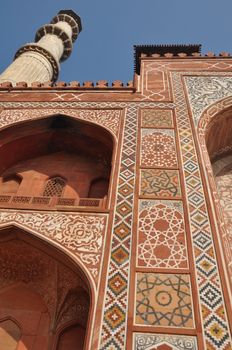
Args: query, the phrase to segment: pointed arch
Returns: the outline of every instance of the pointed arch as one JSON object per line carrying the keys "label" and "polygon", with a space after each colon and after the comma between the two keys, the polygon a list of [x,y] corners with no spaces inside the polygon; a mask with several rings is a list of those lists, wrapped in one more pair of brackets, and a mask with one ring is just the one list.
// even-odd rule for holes
{"label": "pointed arch", "polygon": [[[21,290],[17,285],[16,290],[23,293],[16,303],[10,302],[9,305],[13,305],[17,311],[22,302],[25,298],[25,304],[22,309],[30,307],[28,303],[31,300],[35,304],[35,298],[29,296],[32,290],[42,296],[46,296],[45,301],[54,300],[50,298],[46,299],[54,288],[53,283],[59,288],[63,282],[65,286],[74,285],[69,292],[67,288],[67,297],[62,296],[63,303],[57,301],[57,306],[52,306],[51,302],[48,303],[49,313],[52,323],[56,325],[56,334],[59,334],[60,325],[70,319],[71,323],[79,324],[83,329],[89,322],[83,316],[77,315],[77,310],[84,310],[89,308],[88,319],[92,317],[94,301],[93,291],[87,277],[78,264],[66,254],[56,247],[46,243],[40,238],[15,226],[8,227],[0,230],[0,260],[4,259],[4,254],[6,254],[6,262],[11,264],[8,268],[8,274],[13,272],[13,277],[8,278],[6,282],[14,285],[14,281],[19,281],[22,286]],[[11,300],[13,294],[9,288],[2,292],[8,297],[0,299],[4,305],[5,300]],[[24,334],[27,326],[24,321],[20,319],[21,324],[24,329]],[[23,298],[24,292],[24,288],[28,288],[28,296]],[[89,326],[86,336],[90,336],[91,330]],[[53,286],[41,287],[42,282],[44,286],[51,285]],[[45,324],[48,324],[48,320],[44,320]],[[66,278],[70,283],[65,283]],[[52,321],[55,316],[56,322]],[[0,295],[2,286],[0,284]],[[25,267],[30,265],[30,269]],[[53,275],[58,273],[58,277]],[[77,276],[77,281],[73,276]],[[66,289],[62,287],[62,292]],[[79,335],[83,337],[83,332]],[[14,315],[14,310],[11,314]],[[16,249],[18,250],[16,255]]]}

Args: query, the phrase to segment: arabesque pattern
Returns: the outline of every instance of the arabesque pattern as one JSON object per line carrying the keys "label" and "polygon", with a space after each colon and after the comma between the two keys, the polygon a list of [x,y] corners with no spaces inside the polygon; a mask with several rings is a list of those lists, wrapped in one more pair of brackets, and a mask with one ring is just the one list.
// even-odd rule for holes
{"label": "arabesque pattern", "polygon": [[197,345],[197,341],[196,337],[176,335],[159,334],[143,333],[135,333],[134,336],[134,350],[190,350],[196,350],[198,349]]}
{"label": "arabesque pattern", "polygon": [[142,169],[140,172],[140,195],[150,198],[157,197],[161,198],[170,197],[174,197],[176,198],[181,196],[181,191],[179,174],[179,170],[156,169]]}
{"label": "arabesque pattern", "polygon": [[119,131],[120,114],[120,110],[98,110],[78,109],[72,110],[74,109],[53,108],[55,109],[48,108],[44,109],[36,108],[38,109],[15,109],[3,110],[1,113],[0,127],[3,127],[21,121],[31,120],[38,119],[50,116],[59,115],[63,115],[72,117],[83,120],[89,121],[95,123],[104,127],[117,136]]}

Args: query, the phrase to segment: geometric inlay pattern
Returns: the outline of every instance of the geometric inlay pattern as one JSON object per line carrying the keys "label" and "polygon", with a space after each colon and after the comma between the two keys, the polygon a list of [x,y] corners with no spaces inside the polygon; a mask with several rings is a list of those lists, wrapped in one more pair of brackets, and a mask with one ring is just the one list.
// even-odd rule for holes
{"label": "geometric inlay pattern", "polygon": [[137,273],[137,280],[136,303],[136,324],[169,327],[193,328],[194,327],[190,281],[189,275],[173,274],[141,273]]}
{"label": "geometric inlay pattern", "polygon": [[114,220],[113,238],[111,245],[111,259],[109,265],[108,280],[105,299],[103,307],[104,313],[101,333],[100,350],[107,350],[111,349],[114,350],[125,349],[126,327],[126,316],[128,300],[128,285],[130,266],[131,237],[133,218],[133,211],[135,172],[135,164],[137,133],[137,106],[132,104],[127,111],[120,168],[116,208]]}
{"label": "geometric inlay pattern", "polygon": [[171,110],[153,109],[144,109],[141,111],[142,115],[141,126],[145,128],[152,127],[156,128],[163,127],[169,128],[173,127],[173,119],[172,112]]}
{"label": "geometric inlay pattern", "polygon": [[177,167],[177,160],[174,131],[166,129],[141,129],[142,136],[141,151],[141,166],[152,167],[162,167],[164,168]]}
{"label": "geometric inlay pattern", "polygon": [[184,220],[182,202],[178,201],[156,201],[140,201],[140,207],[145,208],[140,211],[139,218],[138,245],[138,266],[157,268],[187,268],[188,266]]}
{"label": "geometric inlay pattern", "polygon": [[[172,76],[174,89],[175,99],[177,103],[177,121],[180,138],[181,151],[183,163],[187,197],[189,204],[189,210],[190,226],[193,244],[197,283],[203,326],[203,332],[206,348],[212,350],[223,350],[232,348],[231,336],[228,323],[220,277],[211,226],[209,219],[208,213],[199,166],[199,161],[196,153],[186,101],[181,81],[181,74],[172,72]],[[220,84],[220,77],[217,83],[214,78],[205,79],[203,76],[201,81],[198,78],[198,83],[205,82],[205,87],[204,94],[202,94],[203,90],[195,95],[192,94],[193,88],[188,90],[191,95],[192,111],[194,111],[195,118],[198,118],[198,113],[207,107],[207,103],[213,103],[214,95],[221,98],[228,93],[224,89],[225,85],[232,83],[232,79],[226,79],[224,84]],[[197,197],[193,200],[196,193]],[[221,91],[219,95],[217,91]]]}
{"label": "geometric inlay pattern", "polygon": [[140,191],[140,195],[145,196],[150,198],[155,197],[181,197],[181,191],[179,174],[178,170],[151,169],[141,169]]}
{"label": "geometric inlay pattern", "polygon": [[134,336],[134,350],[157,350],[155,349],[164,350],[196,350],[198,349],[197,342],[197,337],[187,336],[173,335],[159,334],[139,333],[135,333]]}

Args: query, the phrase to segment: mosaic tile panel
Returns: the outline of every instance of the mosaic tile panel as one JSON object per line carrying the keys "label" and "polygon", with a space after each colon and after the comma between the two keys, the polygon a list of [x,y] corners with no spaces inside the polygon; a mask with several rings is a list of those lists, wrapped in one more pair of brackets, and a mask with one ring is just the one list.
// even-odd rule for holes
{"label": "mosaic tile panel", "polygon": [[138,333],[134,333],[134,343],[133,350],[198,350],[197,342],[197,337],[188,336],[172,335],[160,334]]}
{"label": "mosaic tile panel", "polygon": [[142,127],[146,128],[151,127],[159,128],[160,127],[172,128],[173,126],[173,115],[171,110],[153,109],[143,109],[141,113],[141,123]]}
{"label": "mosaic tile panel", "polygon": [[191,294],[190,279],[188,275],[174,274],[141,273],[140,273],[138,273],[137,276],[136,303],[136,324],[155,326],[170,327],[193,328],[194,326],[192,307],[192,299]]}
{"label": "mosaic tile panel", "polygon": [[177,170],[150,169],[143,169],[140,173],[140,195],[145,196],[150,198],[157,197],[163,198],[168,197],[181,197],[181,188],[180,184],[179,171]]}
{"label": "mosaic tile panel", "polygon": [[195,264],[200,306],[203,323],[203,332],[206,349],[215,350],[225,350],[232,349],[231,335],[229,330],[220,277],[217,264],[213,238],[206,205],[198,161],[193,139],[184,92],[181,83],[181,76],[177,73],[172,73],[175,95],[175,99],[177,103],[177,120],[180,137],[181,149],[183,161],[186,191],[189,204],[189,212],[191,233],[193,242]]}
{"label": "mosaic tile panel", "polygon": [[187,249],[186,245],[184,219],[182,202],[178,201],[156,201],[140,201],[139,225],[138,232],[138,266],[153,268],[170,268],[174,269],[179,268],[188,268]]}
{"label": "mosaic tile panel", "polygon": [[141,166],[148,167],[162,167],[164,168],[177,167],[177,159],[175,141],[175,135],[173,130],[161,129],[141,129],[142,136],[141,149]]}

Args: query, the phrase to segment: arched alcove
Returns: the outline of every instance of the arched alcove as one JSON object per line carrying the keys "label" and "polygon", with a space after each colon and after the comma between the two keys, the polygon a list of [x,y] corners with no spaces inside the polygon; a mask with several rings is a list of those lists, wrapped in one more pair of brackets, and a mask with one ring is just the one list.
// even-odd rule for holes
{"label": "arched alcove", "polygon": [[0,193],[5,194],[16,194],[18,190],[22,180],[22,178],[16,174],[12,174],[14,175],[11,175],[4,177],[1,178],[0,187]]}
{"label": "arched alcove", "polygon": [[[1,181],[0,190],[0,199],[1,206],[27,206],[31,207],[45,205],[53,206],[56,205],[77,205],[82,198],[87,199],[90,185],[95,178],[104,178],[109,182],[111,171],[111,165],[113,149],[113,140],[111,134],[105,129],[97,125],[82,121],[69,117],[59,115],[38,120],[23,122],[0,131],[0,177]],[[62,190],[52,191],[46,191],[45,188],[49,180],[53,187],[62,187]],[[12,177],[11,183],[4,187],[4,179]],[[65,183],[60,184],[53,179],[65,179]],[[17,183],[12,179],[17,176],[22,180]],[[51,200],[52,197],[59,197],[55,200]],[[102,201],[98,201],[99,207]],[[108,192],[108,187],[106,191],[106,195]]]}
{"label": "arched alcove", "polygon": [[1,348],[5,350],[17,350],[18,345],[21,337],[21,331],[19,327],[12,319],[8,318],[9,319],[0,320],[0,334],[1,344]]}
{"label": "arched alcove", "polygon": [[109,179],[105,178],[95,178],[97,179],[93,179],[90,184],[88,196],[90,198],[103,198],[108,195],[107,194],[109,185]]}
{"label": "arched alcove", "polygon": [[[42,350],[59,349],[61,343],[73,345],[68,350],[84,349],[84,345],[88,332],[87,326],[90,312],[90,308],[93,304],[90,284],[86,276],[80,269],[68,256],[49,244],[34,236],[16,227],[12,227],[0,230],[0,343],[4,341],[9,343],[9,350],[13,350],[15,345],[17,350]],[[1,324],[5,320],[14,320],[20,331],[16,332],[16,328],[11,324]],[[77,332],[69,331],[70,326],[75,328]]]}
{"label": "arched alcove", "polygon": [[78,324],[70,327],[68,327],[64,330],[63,330],[59,336],[58,341],[57,350],[68,350],[66,349],[73,350],[82,350],[84,345],[83,339],[84,340],[85,329],[79,325]]}

